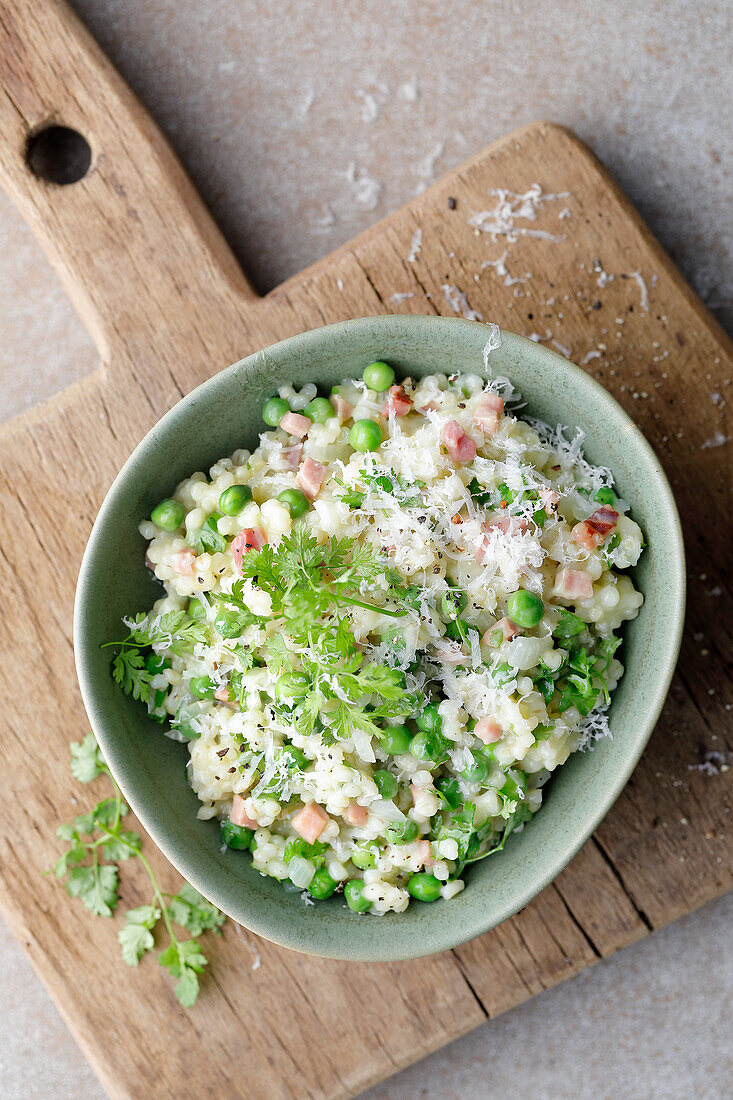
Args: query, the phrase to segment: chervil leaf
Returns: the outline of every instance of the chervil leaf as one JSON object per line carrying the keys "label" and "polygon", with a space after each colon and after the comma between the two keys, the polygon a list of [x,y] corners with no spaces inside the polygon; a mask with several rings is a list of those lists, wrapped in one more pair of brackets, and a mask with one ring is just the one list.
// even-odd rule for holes
{"label": "chervil leaf", "polygon": [[97,916],[111,917],[118,902],[117,891],[119,879],[118,868],[113,865],[96,865],[91,867],[75,867],[69,872],[66,885],[68,893],[73,897],[78,897],[89,910]]}
{"label": "chervil leaf", "polygon": [[104,761],[93,733],[89,731],[81,741],[70,743],[71,760],[70,769],[72,774],[79,782],[88,783],[107,771],[107,767]]}
{"label": "chervil leaf", "polygon": [[190,885],[186,882],[179,893],[171,898],[167,906],[170,918],[182,927],[186,928],[194,937],[207,930],[218,930],[223,924],[226,918],[214,905],[209,902]]}
{"label": "chervil leaf", "polygon": [[143,955],[154,948],[154,939],[151,931],[159,920],[161,915],[160,909],[154,906],[147,905],[128,910],[125,916],[125,925],[118,934],[123,960],[130,966],[137,966]]}
{"label": "chervil leaf", "polygon": [[193,939],[180,942],[176,941],[172,942],[167,949],[159,955],[159,963],[167,969],[175,977],[179,979],[175,988],[175,995],[183,1007],[192,1007],[197,998],[199,990],[199,982],[197,974],[202,972],[208,961],[204,955],[198,943]]}
{"label": "chervil leaf", "polygon": [[150,682],[153,675],[144,668],[144,657],[141,651],[133,646],[124,646],[112,661],[112,674],[115,682],[119,684],[126,694],[132,695],[134,699],[147,703],[150,699]]}
{"label": "chervil leaf", "polygon": [[142,841],[140,836],[135,832],[127,830],[121,830],[117,835],[104,842],[102,847],[105,857],[111,861],[115,862],[135,857],[142,849]]}

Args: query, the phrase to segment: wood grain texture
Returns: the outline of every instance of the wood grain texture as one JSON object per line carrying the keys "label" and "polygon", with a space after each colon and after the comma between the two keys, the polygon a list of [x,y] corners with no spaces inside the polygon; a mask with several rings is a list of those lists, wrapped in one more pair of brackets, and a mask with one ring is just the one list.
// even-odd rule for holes
{"label": "wood grain texture", "polygon": [[[729,447],[709,445],[729,429],[731,346],[598,163],[570,133],[539,123],[499,141],[383,223],[258,301],[163,139],[73,16],[60,3],[0,0],[0,169],[2,181],[33,227],[99,345],[100,371],[0,431],[0,603],[5,639],[0,786],[0,883],[4,913],[112,1096],[338,1097],[352,1095],[453,1038],[726,890],[733,882],[730,816],[731,703],[724,695],[731,654]],[[167,976],[152,964],[130,973],[118,957],[114,922],[94,920],[41,873],[56,857],[55,826],[73,814],[80,791],[67,770],[67,743],[87,728],[72,669],[71,614],[76,571],[97,507],[121,463],[150,426],[184,393],[232,360],[297,331],[343,318],[381,312],[452,313],[443,286],[459,287],[475,310],[508,328],[561,344],[618,398],[656,448],[677,494],[689,554],[689,621],[678,672],[662,719],[629,785],[592,840],[549,888],[510,922],[452,952],[417,962],[371,966],[308,958],[275,947],[232,925],[211,946],[206,990],[194,1012],[185,1013],[174,1001]],[[29,174],[23,155],[28,134],[51,119],[79,128],[93,147],[93,169],[83,181],[63,189],[42,183]],[[563,240],[492,238],[469,227],[467,217],[496,203],[491,187],[525,191],[536,179],[547,193],[569,194],[545,206],[533,225]],[[131,867],[124,875],[123,896],[134,905],[143,900],[144,882]],[[507,287],[491,265],[506,249],[509,272],[527,280]],[[154,850],[151,856],[164,885],[176,879]],[[415,262],[407,261],[417,227],[424,241]]]}

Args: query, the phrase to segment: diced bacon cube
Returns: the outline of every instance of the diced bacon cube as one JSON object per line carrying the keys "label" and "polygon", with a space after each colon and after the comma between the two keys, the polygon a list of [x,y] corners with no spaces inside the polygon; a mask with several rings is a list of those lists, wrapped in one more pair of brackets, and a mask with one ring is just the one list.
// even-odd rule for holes
{"label": "diced bacon cube", "polygon": [[323,482],[325,471],[325,467],[319,462],[308,457],[300,468],[296,477],[296,483],[308,499],[312,501],[317,496]]}
{"label": "diced bacon cube", "polygon": [[301,414],[290,411],[284,414],[280,422],[280,428],[292,435],[301,438],[305,437],[312,425],[312,421],[307,417]]}
{"label": "diced bacon cube", "polygon": [[413,799],[413,803],[416,803],[418,798],[424,790],[424,788],[413,782],[414,783],[410,783],[409,788]]}
{"label": "diced bacon cube", "polygon": [[363,827],[367,822],[369,814],[367,808],[353,801],[344,809],[343,816],[347,823],[355,827]]}
{"label": "diced bacon cube", "polygon": [[246,529],[239,533],[232,542],[231,549],[237,569],[241,571],[242,558],[244,554],[252,550],[260,550],[268,542],[266,531],[261,526],[256,528]]}
{"label": "diced bacon cube", "polygon": [[292,820],[292,826],[301,837],[311,844],[316,841],[330,820],[329,816],[322,807],[316,804],[308,804],[295,814]]}
{"label": "diced bacon cube", "polygon": [[233,824],[244,827],[254,829],[258,829],[259,825],[256,820],[248,816],[245,809],[245,800],[240,794],[234,794],[232,808],[230,812],[229,819]]}
{"label": "diced bacon cube", "polygon": [[335,409],[336,415],[342,422],[351,418],[353,413],[353,406],[340,395],[337,393],[331,396],[331,402]]}
{"label": "diced bacon cube", "polygon": [[412,400],[401,385],[394,385],[390,387],[382,414],[386,417],[392,414],[398,418],[406,417],[412,408]]}
{"label": "diced bacon cube", "polygon": [[565,567],[557,572],[553,594],[570,601],[590,598],[593,594],[593,580],[588,572]]}
{"label": "diced bacon cube", "polygon": [[489,543],[488,531],[495,528],[504,534],[515,535],[526,533],[530,526],[526,519],[513,516],[495,514],[490,516],[482,528],[483,532],[480,543],[474,554],[474,560],[480,564],[484,559]]}
{"label": "diced bacon cube", "polygon": [[475,458],[477,450],[476,445],[456,420],[450,420],[443,427],[441,437],[451,458],[456,462],[469,462]]}
{"label": "diced bacon cube", "polygon": [[500,739],[502,735],[502,728],[496,720],[491,718],[483,718],[477,722],[473,732],[478,738],[486,744],[490,744],[494,743]]}
{"label": "diced bacon cube", "polygon": [[496,632],[501,630],[501,641],[509,641],[522,633],[521,628],[515,624],[512,620],[504,616],[485,632],[481,639],[481,644],[487,646],[496,644]]}
{"label": "diced bacon cube", "polygon": [[431,846],[428,840],[422,839],[417,841],[415,847],[418,864],[421,864],[426,867],[435,866],[436,860],[431,857]]}
{"label": "diced bacon cube", "polygon": [[190,549],[185,549],[178,552],[173,556],[172,563],[172,567],[177,574],[185,576],[191,576],[195,571],[196,553]]}
{"label": "diced bacon cube", "polygon": [[579,523],[574,526],[571,533],[576,542],[587,549],[596,549],[611,532],[615,529],[619,515],[618,511],[609,507],[602,507],[586,520]]}
{"label": "diced bacon cube", "polygon": [[228,702],[230,699],[230,694],[231,690],[228,684],[222,684],[214,693],[214,697],[221,702]]}
{"label": "diced bacon cube", "polygon": [[504,400],[495,393],[488,392],[483,394],[474,412],[473,421],[486,433],[493,435],[498,429],[504,408]]}
{"label": "diced bacon cube", "polygon": [[284,465],[289,469],[296,469],[300,462],[302,454],[303,444],[296,444],[291,446],[282,448],[281,453],[281,457]]}
{"label": "diced bacon cube", "polygon": [[561,498],[557,492],[548,488],[540,488],[538,491],[542,504],[548,514],[556,512]]}

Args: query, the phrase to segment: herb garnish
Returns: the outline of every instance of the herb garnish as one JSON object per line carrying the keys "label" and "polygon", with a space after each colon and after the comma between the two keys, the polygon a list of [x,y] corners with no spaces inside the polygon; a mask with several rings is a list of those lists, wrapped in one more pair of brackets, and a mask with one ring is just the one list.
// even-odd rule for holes
{"label": "herb garnish", "polygon": [[[57,828],[57,836],[69,846],[52,868],[58,880],[64,879],[69,896],[79,898],[91,913],[110,918],[119,905],[119,862],[137,857],[149,876],[152,894],[150,903],[126,910],[124,927],[117,933],[123,959],[129,966],[137,966],[142,957],[155,949],[154,932],[161,922],[170,942],[158,954],[158,962],[177,979],[174,992],[182,1007],[192,1007],[199,993],[199,976],[208,962],[196,938],[207,930],[219,931],[227,918],[187,883],[174,895],[163,893],[151,865],[142,851],[142,840],[139,834],[123,827],[122,820],[130,812],[91,732],[80,741],[71,744],[71,773],[79,782],[88,783],[103,775],[113,784],[114,795],[99,802],[92,810]],[[173,923],[188,931],[191,938],[179,939],[174,930]]]}

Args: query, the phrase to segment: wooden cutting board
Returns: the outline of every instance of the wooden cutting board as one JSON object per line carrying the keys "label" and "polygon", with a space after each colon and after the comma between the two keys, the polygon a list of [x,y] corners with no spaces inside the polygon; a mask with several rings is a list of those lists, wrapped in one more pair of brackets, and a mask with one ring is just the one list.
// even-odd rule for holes
{"label": "wooden cutting board", "polygon": [[[593,155],[569,131],[536,123],[496,143],[391,217],[259,301],[159,132],[69,10],[48,0],[0,0],[0,177],[44,247],[100,349],[99,371],[0,431],[0,599],[5,650],[0,783],[0,879],[3,911],[108,1091],[115,1097],[334,1097],[352,1095],[461,1034],[723,892],[733,883],[730,795],[731,703],[725,699],[725,660],[730,658],[730,445],[720,445],[731,403],[731,346]],[[71,616],[76,571],[95,512],[119,466],[150,426],[184,393],[233,360],[297,331],[347,317],[391,311],[452,314],[474,310],[516,332],[537,335],[587,367],[625,406],[657,450],[678,496],[689,556],[689,621],[678,672],[662,719],[626,790],[597,833],[560,877],[524,911],[492,932],[452,952],[417,962],[368,966],[309,958],[274,947],[229,923],[222,940],[207,944],[212,963],[198,1007],[187,1013],[174,1002],[168,977],[152,962],[131,973],[119,959],[115,922],[94,919],[41,872],[56,858],[55,826],[75,813],[81,790],[69,776],[67,742],[86,731],[72,659]],[[77,128],[91,143],[92,167],[81,181],[65,187],[43,183],[30,172],[23,157],[29,134],[53,121]],[[517,215],[485,233],[469,224],[470,215],[496,207],[498,187],[524,194],[535,181],[550,195],[533,220]],[[137,903],[143,885],[130,868],[124,886],[125,899]],[[178,879],[154,851],[153,862],[166,885]]]}

